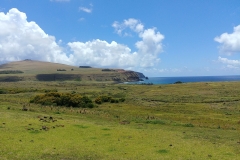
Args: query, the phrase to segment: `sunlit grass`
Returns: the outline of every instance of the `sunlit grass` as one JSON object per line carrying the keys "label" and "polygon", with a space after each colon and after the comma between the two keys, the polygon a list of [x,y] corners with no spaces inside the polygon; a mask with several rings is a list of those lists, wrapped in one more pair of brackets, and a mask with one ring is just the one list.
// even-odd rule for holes
{"label": "sunlit grass", "polygon": [[[28,82],[19,82],[17,83],[0,83],[1,88],[12,88],[17,87],[21,89],[36,88],[36,92],[25,91],[17,94],[0,94],[0,133],[1,138],[0,153],[0,159],[116,159],[239,159],[240,151],[240,105],[239,101],[240,97],[240,83],[235,82],[227,83],[195,83],[172,85],[155,85],[151,86],[137,85],[125,85],[121,84],[111,85],[103,83],[95,84],[84,84],[73,82],[50,82],[46,83]],[[84,94],[94,99],[100,95],[106,95],[118,98],[124,98],[127,100],[123,103],[105,103],[100,105],[96,108],[90,109],[63,107],[43,106],[29,103],[30,98],[34,95],[41,94],[45,94],[44,89],[57,89],[58,92],[74,92]],[[29,111],[22,111],[23,106],[27,107]],[[55,121],[50,120],[51,116]]]}

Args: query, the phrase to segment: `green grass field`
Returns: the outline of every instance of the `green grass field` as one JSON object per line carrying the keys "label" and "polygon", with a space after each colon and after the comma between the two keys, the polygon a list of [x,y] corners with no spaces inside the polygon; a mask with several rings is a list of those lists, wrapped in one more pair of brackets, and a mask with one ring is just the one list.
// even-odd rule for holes
{"label": "green grass field", "polygon": [[[0,159],[17,159],[21,160],[38,159],[62,159],[66,160],[73,159],[138,159],[165,160],[180,159],[184,160],[189,159],[200,160],[204,159],[225,160],[223,159],[235,160],[240,159],[240,82],[197,83],[159,85],[132,85],[101,83],[77,82],[50,82],[25,81],[21,82],[0,82],[0,91],[4,91],[0,96]],[[126,98],[125,102],[117,103],[103,103],[92,109],[51,106],[42,106],[38,104],[28,103],[33,96],[41,94],[52,90],[56,90],[61,93],[78,93],[87,96],[93,100],[99,96],[104,95],[110,96],[114,98]],[[23,111],[22,108],[27,108],[27,111]]]}

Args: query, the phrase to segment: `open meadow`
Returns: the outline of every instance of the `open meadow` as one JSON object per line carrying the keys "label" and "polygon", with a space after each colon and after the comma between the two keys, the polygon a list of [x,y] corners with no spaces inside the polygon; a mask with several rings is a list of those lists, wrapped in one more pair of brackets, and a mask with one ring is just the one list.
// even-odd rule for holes
{"label": "open meadow", "polygon": [[[240,159],[240,82],[196,83],[170,84],[168,85],[131,85],[94,82],[62,81],[49,82],[29,81],[23,81],[19,82],[0,82],[0,160],[15,159],[15,160],[56,159],[71,160],[80,159],[91,159],[95,160],[100,159],[152,159],[165,159],[169,160],[174,159],[180,159],[184,160],[188,159],[235,160]],[[90,98],[94,104],[94,108],[83,108],[67,106],[58,106],[55,104],[43,104],[30,103],[30,100],[37,95],[43,95],[50,92],[67,93],[72,95],[77,94]],[[118,101],[99,103],[94,102],[100,96],[106,96],[117,99],[124,99],[124,101]]]}

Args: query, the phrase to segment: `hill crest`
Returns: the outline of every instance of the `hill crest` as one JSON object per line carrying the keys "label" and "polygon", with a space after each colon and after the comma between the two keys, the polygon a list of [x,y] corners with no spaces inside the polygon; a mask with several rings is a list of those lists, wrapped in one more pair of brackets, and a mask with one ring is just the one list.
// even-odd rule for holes
{"label": "hill crest", "polygon": [[48,62],[38,61],[26,59],[28,60],[16,61],[0,65],[0,81],[24,81],[28,80],[51,81],[62,81],[66,80],[85,81],[115,81],[119,82],[130,81],[138,81],[145,76],[141,73],[132,71],[128,71],[121,69],[107,69],[87,67],[80,67],[72,66],[64,64]]}

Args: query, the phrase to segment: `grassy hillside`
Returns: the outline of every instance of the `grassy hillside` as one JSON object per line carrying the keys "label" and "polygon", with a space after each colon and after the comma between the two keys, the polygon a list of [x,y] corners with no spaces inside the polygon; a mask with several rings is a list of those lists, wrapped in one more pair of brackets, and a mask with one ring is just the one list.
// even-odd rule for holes
{"label": "grassy hillside", "polygon": [[[52,82],[22,81],[7,83],[0,82],[0,102],[0,130],[1,136],[0,155],[0,159],[95,159],[175,159],[194,159],[198,160],[207,159],[223,159],[236,160],[240,158],[240,82],[208,83],[196,83],[161,85],[132,85],[101,83],[71,82]],[[34,95],[42,95],[50,91],[58,91],[58,93],[69,93],[85,95],[94,101],[99,96],[104,95],[116,98],[125,98],[124,102],[114,103],[108,102],[99,104],[94,108],[76,108],[63,106],[41,105],[28,102]]]}
{"label": "grassy hillside", "polygon": [[61,81],[65,80],[86,81],[127,81],[138,80],[139,76],[135,72],[131,71],[120,71],[116,69],[111,69],[108,71],[104,71],[100,68],[81,68],[74,66],[72,66],[56,63],[45,62],[28,60],[20,61],[13,62],[6,64],[0,65],[0,81],[24,81],[29,80],[52,81]]}

